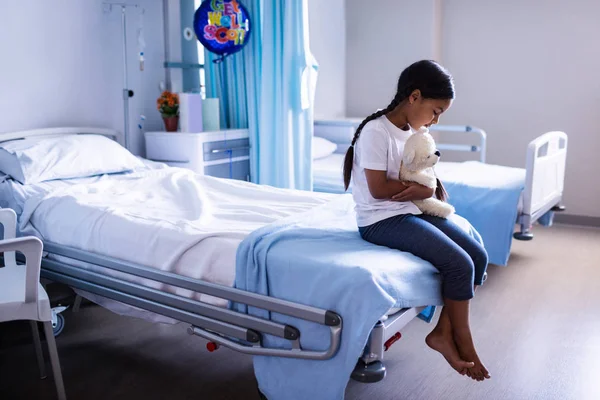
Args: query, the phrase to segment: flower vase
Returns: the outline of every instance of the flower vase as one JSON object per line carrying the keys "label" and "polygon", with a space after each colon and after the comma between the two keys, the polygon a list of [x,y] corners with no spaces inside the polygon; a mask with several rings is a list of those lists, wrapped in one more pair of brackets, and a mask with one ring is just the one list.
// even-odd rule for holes
{"label": "flower vase", "polygon": [[165,128],[167,132],[176,132],[178,128],[179,116],[171,116],[169,117],[163,117]]}

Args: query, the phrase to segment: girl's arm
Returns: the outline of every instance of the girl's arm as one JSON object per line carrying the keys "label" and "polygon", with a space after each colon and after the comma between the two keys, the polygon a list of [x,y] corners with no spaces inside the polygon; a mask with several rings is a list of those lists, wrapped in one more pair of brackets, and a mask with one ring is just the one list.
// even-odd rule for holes
{"label": "girl's arm", "polygon": [[403,191],[393,196],[392,196],[391,200],[400,202],[416,200],[421,200],[433,197],[435,194],[435,189],[430,188],[413,182],[409,182],[405,184],[409,186]]}
{"label": "girl's arm", "polygon": [[379,200],[388,199],[398,201],[408,201],[425,199],[434,196],[435,190],[415,183],[404,183],[398,180],[388,179],[386,171],[365,169],[365,173],[370,193],[374,198]]}

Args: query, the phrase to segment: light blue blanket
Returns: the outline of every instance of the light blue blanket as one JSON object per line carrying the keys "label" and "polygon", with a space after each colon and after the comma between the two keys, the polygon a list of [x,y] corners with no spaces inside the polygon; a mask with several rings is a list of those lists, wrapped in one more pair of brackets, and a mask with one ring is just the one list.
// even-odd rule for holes
{"label": "light blue blanket", "polygon": [[[261,390],[270,400],[342,399],[351,373],[367,342],[369,334],[374,325],[392,307],[411,307],[441,304],[439,273],[432,265],[410,254],[371,244],[361,239],[356,224],[351,195],[342,195],[331,202],[301,215],[267,226],[252,233],[238,248],[235,286],[241,289],[334,311],[344,318],[340,350],[331,360],[317,361],[258,356],[254,358],[255,374]],[[329,344],[329,328],[234,303],[235,310],[294,325],[301,330],[301,344],[304,349],[325,350]],[[263,344],[273,347],[289,347],[285,340],[266,335]],[[477,238],[481,239],[464,218],[456,217],[457,222]]]}

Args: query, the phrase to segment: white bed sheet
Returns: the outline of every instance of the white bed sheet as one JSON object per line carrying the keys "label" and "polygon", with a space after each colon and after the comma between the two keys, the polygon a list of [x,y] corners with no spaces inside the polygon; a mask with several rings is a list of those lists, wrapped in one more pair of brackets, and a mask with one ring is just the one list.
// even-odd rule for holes
{"label": "white bed sheet", "polygon": [[[20,234],[33,234],[45,240],[206,281],[231,286],[234,280],[236,251],[240,242],[252,231],[282,218],[306,211],[331,199],[334,195],[300,191],[286,190],[239,181],[227,180],[197,175],[188,170],[176,168],[150,169],[129,174],[65,181],[57,181],[25,186],[11,180],[0,183],[0,197],[3,204],[18,212]],[[112,276],[119,276],[130,281],[220,306],[228,304],[223,300],[72,260],[61,258],[66,263],[79,265]],[[163,322],[175,322],[170,319],[91,294],[79,291],[85,297],[117,313]]]}
{"label": "white bed sheet", "polygon": [[[524,182],[525,178],[525,169],[486,164],[483,164],[477,161],[469,161],[467,162],[441,162],[435,167],[436,173],[442,182],[460,182],[472,186],[489,186],[497,183],[500,187],[508,182]],[[344,191],[343,186],[342,170],[344,159],[344,154],[335,153],[327,157],[315,160],[313,164],[314,185],[316,190],[323,191],[328,190],[333,193],[340,193]],[[521,213],[523,205],[523,193],[521,193],[518,205],[518,212]]]}
{"label": "white bed sheet", "polygon": [[337,183],[342,182],[343,172],[343,167],[345,156],[344,154],[335,153],[326,157],[320,158],[313,161],[313,171],[316,179],[320,182],[327,180],[330,180]]}

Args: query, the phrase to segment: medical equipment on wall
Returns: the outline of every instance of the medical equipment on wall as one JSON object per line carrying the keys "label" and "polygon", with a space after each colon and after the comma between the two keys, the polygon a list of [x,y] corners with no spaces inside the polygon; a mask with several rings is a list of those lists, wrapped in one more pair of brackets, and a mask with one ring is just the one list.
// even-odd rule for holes
{"label": "medical equipment on wall", "polygon": [[140,65],[140,71],[144,71],[144,52],[146,45],[144,37],[144,15],[145,11],[143,8],[139,18],[139,24],[137,32],[138,50]]}
{"label": "medical equipment on wall", "polygon": [[124,147],[130,149],[129,103],[129,99],[134,96],[134,91],[129,88],[128,78],[127,47],[127,8],[141,9],[139,20],[139,26],[137,31],[138,51],[140,66],[140,71],[144,71],[144,56],[145,42],[143,34],[143,19],[145,10],[136,4],[114,3],[103,3],[104,11],[106,13],[112,12],[113,7],[119,7],[121,10],[122,47],[123,53],[123,80],[124,86],[122,91],[124,114]]}
{"label": "medical equipment on wall", "polygon": [[138,123],[138,129],[141,131],[139,132],[143,132],[144,127],[144,123],[146,119],[145,115],[141,114],[140,117],[140,119]]}

